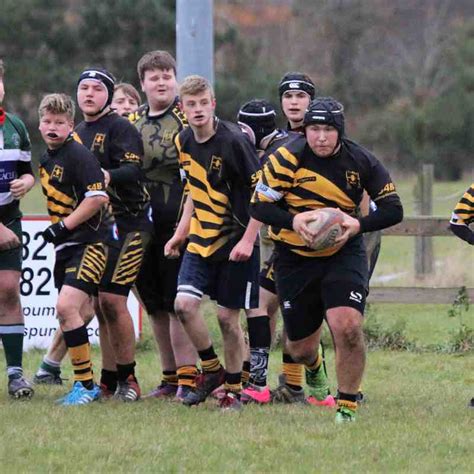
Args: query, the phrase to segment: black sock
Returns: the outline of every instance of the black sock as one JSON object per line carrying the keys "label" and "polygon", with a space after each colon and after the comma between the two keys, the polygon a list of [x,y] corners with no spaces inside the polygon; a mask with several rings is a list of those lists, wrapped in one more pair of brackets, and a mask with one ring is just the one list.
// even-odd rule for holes
{"label": "black sock", "polygon": [[101,376],[100,383],[106,386],[109,391],[114,392],[116,391],[117,385],[118,376],[117,371],[111,371],[106,369],[102,369],[101,372]]}
{"label": "black sock", "polygon": [[136,381],[135,375],[135,371],[134,369],[136,365],[135,361],[129,364],[117,364],[117,377],[119,382],[123,382],[127,380],[129,376],[133,376],[134,380]]}

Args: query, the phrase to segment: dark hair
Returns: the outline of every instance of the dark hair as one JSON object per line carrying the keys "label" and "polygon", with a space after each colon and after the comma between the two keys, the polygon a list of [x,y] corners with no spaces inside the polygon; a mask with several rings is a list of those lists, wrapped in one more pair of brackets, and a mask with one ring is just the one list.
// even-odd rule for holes
{"label": "dark hair", "polygon": [[175,59],[171,54],[166,51],[156,50],[144,54],[138,62],[137,67],[137,71],[140,81],[143,81],[146,71],[151,70],[157,69],[164,70],[172,70],[176,76],[176,63]]}

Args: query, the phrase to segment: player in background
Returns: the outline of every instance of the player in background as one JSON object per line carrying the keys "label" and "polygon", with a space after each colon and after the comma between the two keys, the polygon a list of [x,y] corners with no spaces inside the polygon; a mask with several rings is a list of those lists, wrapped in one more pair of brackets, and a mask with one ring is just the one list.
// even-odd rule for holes
{"label": "player in background", "polygon": [[[450,229],[456,236],[470,245],[474,245],[474,233],[470,226],[474,221],[474,182],[463,195],[453,211],[450,222]],[[474,408],[474,398],[472,398],[468,405],[470,408]]]}
{"label": "player in background", "polygon": [[[240,309],[258,308],[258,280],[259,264],[258,233],[260,223],[250,218],[248,208],[253,186],[258,181],[259,165],[255,150],[237,125],[219,120],[215,115],[216,103],[212,87],[207,80],[199,76],[188,76],[180,87],[180,102],[189,124],[176,138],[182,175],[186,184],[187,198],[181,220],[173,236],[165,247],[165,253],[171,257],[177,257],[186,239],[189,239],[179,273],[175,310],[199,355],[203,373],[196,386],[183,400],[184,405],[195,405],[204,401],[211,392],[223,383],[227,394],[218,401],[223,410],[240,408],[243,335],[239,319]],[[205,321],[200,311],[201,301],[204,294],[217,301],[217,314],[224,341],[225,371],[214,350]]]}
{"label": "player in background", "polygon": [[19,118],[3,109],[2,105],[5,94],[3,62],[0,58],[0,339],[3,345],[5,355],[8,380],[8,394],[15,399],[30,398],[34,392],[32,386],[23,374],[22,362],[23,356],[24,318],[20,300],[20,280],[22,264],[22,241],[21,214],[19,202],[34,185],[34,178],[31,166],[31,145],[26,127]]}
{"label": "player in background", "polygon": [[197,375],[197,354],[181,323],[174,313],[174,301],[176,296],[177,280],[181,259],[167,259],[164,254],[164,246],[173,235],[182,213],[184,201],[184,185],[180,177],[178,155],[174,140],[176,136],[186,125],[186,118],[179,108],[176,63],[172,55],[165,51],[152,51],[145,54],[138,62],[137,69],[142,89],[146,96],[146,104],[129,117],[142,137],[144,149],[143,168],[146,186],[151,198],[151,204],[154,226],[153,236],[147,247],[143,263],[136,284],[137,290],[149,316],[160,357],[162,372],[161,382],[146,396],[155,398],[176,397],[181,400],[191,388]]}
{"label": "player in background", "polygon": [[94,383],[92,369],[91,354],[87,330],[82,314],[88,305],[90,296],[96,294],[105,268],[107,249],[103,243],[107,234],[105,219],[105,205],[108,201],[103,173],[94,155],[83,146],[77,143],[72,136],[75,108],[71,98],[63,94],[51,94],[44,97],[39,107],[40,124],[39,129],[48,149],[40,159],[40,176],[43,192],[47,200],[47,207],[52,223],[43,233],[44,240],[54,244],[56,255],[54,270],[55,285],[59,292],[56,309],[60,327],[74,370],[74,382],[72,390],[58,402],[63,405],[82,405],[98,400],[101,389]]}
{"label": "player in background", "polygon": [[[326,319],[332,335],[335,348],[338,391],[336,422],[354,421],[357,407],[357,395],[365,364],[365,349],[362,325],[368,281],[367,259],[361,234],[368,231],[379,230],[400,222],[403,217],[402,205],[388,172],[370,152],[345,137],[343,106],[332,98],[320,97],[311,102],[304,117],[305,135],[281,147],[269,157],[253,197],[251,213],[256,219],[271,225],[270,234],[276,243],[275,276],[291,356],[298,362],[305,364],[306,376],[309,381],[318,371],[318,351],[322,322]],[[318,251],[311,249],[310,244],[314,236],[307,224],[316,217],[316,210],[325,207],[339,208],[344,232],[334,246]],[[365,217],[355,219],[357,208],[361,201],[364,188],[377,205],[377,210]]]}
{"label": "player in background", "polygon": [[120,83],[114,86],[114,92],[112,100],[111,107],[119,116],[127,117],[138,109],[142,103],[141,98],[139,93],[133,85],[128,83]]}

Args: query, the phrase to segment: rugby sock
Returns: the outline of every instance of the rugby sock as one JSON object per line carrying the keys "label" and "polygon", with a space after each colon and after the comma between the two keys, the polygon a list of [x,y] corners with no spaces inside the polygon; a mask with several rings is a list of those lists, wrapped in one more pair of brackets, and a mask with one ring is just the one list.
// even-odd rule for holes
{"label": "rugby sock", "polygon": [[50,374],[57,375],[59,376],[61,372],[60,366],[62,362],[57,362],[50,359],[46,356],[44,356],[43,360],[37,372],[37,375],[46,375]]}
{"label": "rugby sock", "polygon": [[80,381],[88,391],[93,388],[93,379],[90,344],[89,343],[87,329],[85,325],[82,326],[70,331],[63,331],[64,338],[72,364],[74,373],[74,381]]}
{"label": "rugby sock", "polygon": [[101,369],[101,373],[100,384],[106,387],[108,391],[112,392],[116,391],[118,379],[118,375],[117,371],[111,371],[107,369]]}
{"label": "rugby sock", "polygon": [[236,373],[227,373],[226,371],[225,377],[224,388],[225,390],[234,393],[240,400],[240,394],[242,389],[241,378],[241,374],[240,372]]}
{"label": "rugby sock", "polygon": [[198,370],[196,366],[190,365],[186,366],[178,367],[177,371],[178,385],[183,386],[195,387],[196,385],[195,380],[198,374]]}
{"label": "rugby sock", "polygon": [[269,352],[271,341],[270,321],[268,315],[261,315],[263,316],[252,317],[247,319],[251,360],[250,361],[250,383],[257,386],[262,387],[266,386],[267,382]]}
{"label": "rugby sock", "polygon": [[222,367],[212,345],[209,348],[202,351],[198,351],[198,354],[201,360],[201,364],[203,372],[217,372]]}
{"label": "rugby sock", "polygon": [[351,394],[343,393],[338,391],[338,395],[337,404],[339,408],[344,407],[349,409],[355,412],[357,409],[358,404],[357,403],[357,394]]}
{"label": "rugby sock", "polygon": [[312,372],[317,373],[322,365],[323,359],[321,355],[319,354],[318,354],[313,364],[307,365],[305,363],[305,367],[308,371]]}
{"label": "rugby sock", "polygon": [[118,382],[125,382],[131,375],[136,383],[137,380],[135,376],[135,370],[136,362],[134,361],[128,364],[117,364],[117,376]]}
{"label": "rugby sock", "polygon": [[244,385],[249,382],[250,374],[250,361],[244,360],[242,368],[242,372],[241,381],[243,385]]}
{"label": "rugby sock", "polygon": [[162,374],[162,382],[167,384],[170,385],[177,386],[178,384],[178,378],[177,371],[163,371]]}
{"label": "rugby sock", "polygon": [[0,325],[0,334],[4,349],[7,368],[7,374],[9,379],[19,378],[23,375],[22,364],[23,348],[24,324],[20,324]]}
{"label": "rugby sock", "polygon": [[289,354],[283,353],[283,358],[282,373],[285,377],[285,382],[288,386],[294,390],[301,390],[303,386],[303,365],[296,363]]}

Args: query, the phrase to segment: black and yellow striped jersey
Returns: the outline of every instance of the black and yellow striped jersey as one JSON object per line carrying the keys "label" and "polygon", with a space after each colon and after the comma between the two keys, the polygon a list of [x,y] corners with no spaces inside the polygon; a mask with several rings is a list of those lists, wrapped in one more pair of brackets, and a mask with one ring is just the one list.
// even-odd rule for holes
{"label": "black and yellow striped jersey", "polygon": [[474,222],[474,182],[465,193],[457,204],[452,214],[450,222],[451,224],[460,225],[464,225],[468,226]]}
{"label": "black and yellow striped jersey", "polygon": [[[96,157],[86,148],[77,142],[70,136],[59,149],[52,150],[48,149],[40,159],[39,172],[43,192],[47,199],[47,208],[53,224],[62,220],[73,212],[85,198],[98,195],[107,196],[105,189],[104,176]],[[87,243],[102,242],[108,237],[107,226],[107,213],[105,208],[72,231],[65,242],[74,243]]]}
{"label": "black and yellow striped jersey", "polygon": [[[308,146],[304,136],[300,135],[290,141],[270,155],[263,169],[262,177],[257,186],[251,202],[276,202],[291,214],[327,207],[338,208],[355,218],[365,188],[376,205],[382,200],[392,198],[399,201],[394,185],[388,173],[381,163],[369,151],[349,140],[343,139],[340,151],[332,157],[322,158],[315,155]],[[339,249],[333,248],[317,251],[306,246],[302,238],[293,230],[271,226],[270,237],[300,255],[312,257],[328,256],[333,254]]]}
{"label": "black and yellow striped jersey", "polygon": [[216,260],[228,258],[233,247],[242,237],[249,219],[249,206],[252,190],[259,178],[259,163],[255,148],[236,124],[216,119],[216,132],[207,142],[199,143],[195,140],[192,128],[185,128],[176,138],[182,177],[185,182],[186,189],[192,199],[194,206],[194,213],[192,217],[187,250],[206,258],[211,257]]}
{"label": "black and yellow striped jersey", "polygon": [[149,107],[146,103],[134,113],[129,116],[129,120],[133,123],[141,135],[144,147],[143,168],[147,190],[150,194],[156,233],[166,233],[173,230],[179,220],[182,211],[184,186],[181,180],[179,170],[178,153],[174,141],[176,136],[187,124],[185,115],[180,111],[177,98],[165,112],[159,115],[149,115]]}
{"label": "black and yellow striped jersey", "polygon": [[119,231],[148,230],[150,222],[148,218],[149,200],[149,195],[143,182],[142,168],[143,146],[141,138],[137,130],[127,119],[120,116],[113,111],[92,122],[82,122],[76,126],[74,137],[91,151],[99,161],[101,167],[110,172],[111,182],[107,189],[113,213],[119,227]]}

